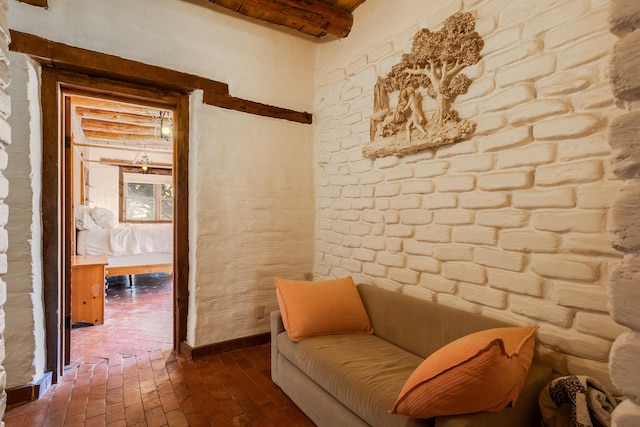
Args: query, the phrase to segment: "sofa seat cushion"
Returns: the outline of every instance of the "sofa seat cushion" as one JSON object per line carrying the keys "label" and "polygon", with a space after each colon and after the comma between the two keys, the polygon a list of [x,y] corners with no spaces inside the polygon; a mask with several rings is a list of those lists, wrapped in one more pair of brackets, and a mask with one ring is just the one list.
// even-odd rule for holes
{"label": "sofa seat cushion", "polygon": [[355,334],[310,337],[298,342],[292,342],[284,332],[278,335],[277,340],[278,349],[286,358],[326,391],[370,425],[389,426],[433,426],[433,420],[417,419],[389,413],[408,377],[425,360],[408,352],[373,335]]}

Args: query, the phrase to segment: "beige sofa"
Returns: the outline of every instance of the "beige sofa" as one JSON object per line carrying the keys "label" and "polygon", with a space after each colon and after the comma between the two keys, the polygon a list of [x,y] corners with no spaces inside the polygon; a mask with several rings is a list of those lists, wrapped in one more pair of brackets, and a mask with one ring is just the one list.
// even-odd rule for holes
{"label": "beige sofa", "polygon": [[374,335],[362,334],[345,334],[310,337],[297,342],[291,341],[285,331],[279,310],[271,313],[272,379],[319,427],[371,426],[500,427],[531,427],[540,425],[540,416],[537,402],[539,393],[552,379],[551,369],[534,358],[516,405],[496,413],[485,412],[463,415],[419,419],[389,413],[408,377],[427,356],[448,343],[473,332],[498,327],[511,326],[497,320],[367,285],[357,285],[374,330]]}

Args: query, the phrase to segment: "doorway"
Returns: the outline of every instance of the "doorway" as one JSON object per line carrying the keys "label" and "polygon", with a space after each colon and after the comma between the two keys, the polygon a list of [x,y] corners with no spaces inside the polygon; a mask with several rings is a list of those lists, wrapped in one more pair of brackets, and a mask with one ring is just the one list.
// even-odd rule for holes
{"label": "doorway", "polygon": [[65,364],[73,366],[107,359],[112,363],[123,356],[173,349],[172,326],[174,322],[171,301],[173,286],[173,182],[174,110],[162,105],[134,103],[113,95],[108,97],[84,94],[80,91],[62,89],[61,94],[64,104],[63,133],[70,141],[70,160],[66,167],[70,169],[72,226],[76,228],[66,237],[71,239],[71,318],[70,351]]}
{"label": "doorway", "polygon": [[[154,87],[144,87],[108,79],[61,71],[43,66],[42,73],[43,167],[43,187],[42,212],[43,234],[43,267],[47,356],[47,369],[52,371],[54,383],[63,374],[65,365],[69,363],[72,319],[71,295],[72,277],[72,257],[76,254],[75,237],[76,233],[73,186],[75,169],[77,178],[85,179],[84,169],[79,166],[80,162],[74,162],[72,146],[79,124],[72,125],[71,96],[141,106],[171,113],[173,149],[170,163],[173,169],[172,190],[173,194],[171,227],[173,231],[171,265],[173,275],[172,304],[173,320],[172,346],[177,351],[186,337],[188,259],[188,230],[187,226],[188,208],[188,94]],[[143,152],[136,160],[130,159],[131,167],[142,166]],[[86,192],[87,182],[77,183]],[[160,169],[161,164],[166,162],[157,161],[156,168]],[[147,151],[147,161],[151,157]]]}

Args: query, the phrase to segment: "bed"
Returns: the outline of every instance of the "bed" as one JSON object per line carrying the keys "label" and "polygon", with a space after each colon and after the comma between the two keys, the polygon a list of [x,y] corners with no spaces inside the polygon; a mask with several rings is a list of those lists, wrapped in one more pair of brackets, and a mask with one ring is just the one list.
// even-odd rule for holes
{"label": "bed", "polygon": [[106,277],[154,273],[164,273],[171,274],[173,270],[173,224],[142,224],[140,225],[129,225],[110,228],[101,228],[78,230],[76,238],[76,255],[94,255],[105,254],[108,259]]}

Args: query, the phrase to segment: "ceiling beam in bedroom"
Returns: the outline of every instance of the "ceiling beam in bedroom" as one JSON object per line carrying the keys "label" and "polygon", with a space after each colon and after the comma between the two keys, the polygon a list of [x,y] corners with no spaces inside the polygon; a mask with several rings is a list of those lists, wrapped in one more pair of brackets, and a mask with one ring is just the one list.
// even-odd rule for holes
{"label": "ceiling beam in bedroom", "polygon": [[[92,160],[84,159],[85,162],[102,164],[118,166],[124,166],[133,167],[137,166],[133,161],[129,160],[118,159],[106,158],[101,158],[98,160]],[[161,169],[172,169],[173,165],[169,163],[155,162],[151,162],[148,164],[150,168]]]}
{"label": "ceiling beam in bedroom", "polygon": [[139,141],[133,140],[123,140],[122,142],[116,141],[103,141],[96,143],[80,143],[72,141],[74,147],[83,147],[101,149],[119,150],[124,151],[138,152],[145,151],[151,153],[158,153],[171,154],[173,149],[169,148],[163,149],[156,147],[150,147],[144,144],[143,140]]}
{"label": "ceiling beam in bedroom", "polygon": [[[79,101],[82,105],[75,106],[75,112],[77,116],[115,122],[139,124],[148,124],[153,123],[158,114],[158,109],[143,113],[144,109],[139,109],[135,112],[127,112],[122,104],[115,104],[119,107],[114,109],[114,105],[108,106],[103,103],[99,103],[100,107],[94,106],[84,106],[87,105],[96,105],[85,97],[83,102]],[[78,97],[73,97],[75,102]],[[129,110],[133,109],[129,105]]]}
{"label": "ceiling beam in bedroom", "polygon": [[112,137],[115,139],[122,139],[121,135],[135,135],[145,137],[153,138],[157,132],[156,125],[152,123],[146,124],[134,124],[91,118],[81,118],[81,127],[86,131],[95,131],[102,132],[107,137]]}

